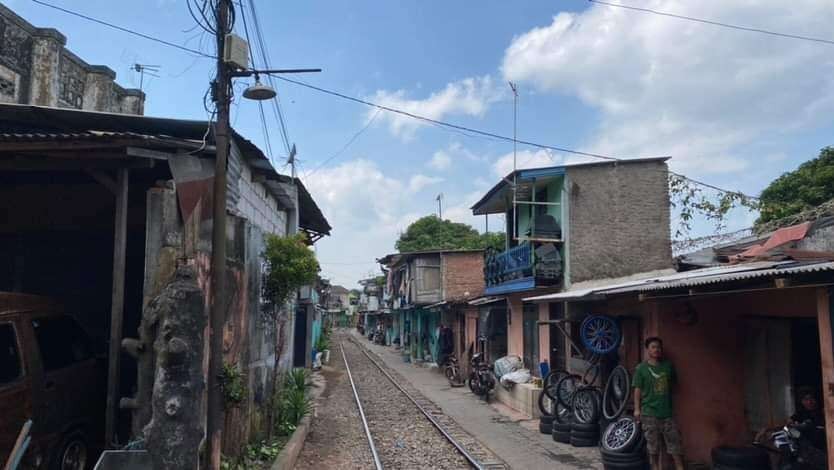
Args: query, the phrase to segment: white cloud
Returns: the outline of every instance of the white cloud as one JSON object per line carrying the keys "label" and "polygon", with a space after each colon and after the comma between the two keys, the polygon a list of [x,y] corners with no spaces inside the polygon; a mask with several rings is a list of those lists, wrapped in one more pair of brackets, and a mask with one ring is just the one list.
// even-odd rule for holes
{"label": "white cloud", "polygon": [[[672,155],[674,168],[701,173],[736,171],[750,167],[757,156],[747,152],[747,145],[764,136],[825,124],[834,108],[834,59],[829,48],[812,42],[773,37],[594,4],[582,13],[559,13],[549,25],[533,29],[515,38],[505,52],[502,67],[504,78],[533,85],[537,90],[572,95],[601,112],[602,120],[598,133],[590,142],[589,150],[624,156],[649,155]],[[830,37],[830,19],[834,11],[829,0],[730,2],[719,0],[680,2],[669,0],[648,0],[641,7],[714,20],[812,36]]]}
{"label": "white cloud", "polygon": [[437,150],[434,154],[428,165],[432,168],[439,170],[444,170],[450,167],[451,163],[451,157],[446,151],[442,150]]}
{"label": "white cloud", "polygon": [[[528,150],[518,151],[516,157],[516,169],[539,168],[561,164],[563,161],[562,157],[556,155],[551,151],[542,149],[534,151]],[[492,165],[492,174],[498,178],[502,178],[513,172],[513,153],[508,153],[498,158]]]}
{"label": "white cloud", "polygon": [[[491,104],[499,99],[503,95],[503,91],[494,84],[492,79],[489,75],[481,77],[474,77],[448,83],[443,90],[435,92],[423,99],[408,98],[406,90],[389,91],[385,90],[379,90],[368,99],[378,104],[402,110],[414,114],[433,119],[440,120],[449,115],[464,115],[480,117],[485,113]],[[402,115],[384,111],[378,118],[387,123],[391,132],[395,135],[407,140],[413,137],[416,130],[427,123]],[[370,119],[376,111],[371,110],[366,117]]]}
{"label": "white cloud", "polygon": [[417,174],[412,176],[409,181],[409,190],[413,193],[420,191],[428,186],[436,184],[442,182],[444,178],[438,177],[433,177],[421,174]]}

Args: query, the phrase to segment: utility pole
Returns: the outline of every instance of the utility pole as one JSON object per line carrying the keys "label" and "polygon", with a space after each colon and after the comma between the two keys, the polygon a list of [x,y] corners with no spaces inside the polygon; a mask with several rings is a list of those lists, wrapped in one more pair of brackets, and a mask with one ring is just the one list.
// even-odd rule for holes
{"label": "utility pole", "polygon": [[438,203],[438,216],[441,221],[442,219],[442,205],[443,193],[439,193],[436,199]]}
{"label": "utility pole", "polygon": [[224,425],[224,411],[222,390],[220,379],[223,365],[222,336],[225,317],[226,294],[225,290],[226,258],[226,206],[227,160],[229,151],[230,117],[230,98],[229,91],[231,84],[230,70],[224,60],[224,51],[231,0],[219,0],[217,4],[216,18],[217,44],[217,72],[213,90],[217,111],[217,121],[214,129],[216,149],[213,203],[211,276],[211,298],[207,422],[207,443],[208,469],[219,470],[221,463],[222,430]]}
{"label": "utility pole", "polygon": [[[518,238],[517,230],[518,226],[517,219],[517,149],[517,106],[518,98],[517,85],[512,82],[508,82],[514,96],[513,113],[513,194],[513,218],[512,222],[513,226],[511,232],[513,240]],[[508,238],[507,243],[507,247],[509,249],[510,241]]]}

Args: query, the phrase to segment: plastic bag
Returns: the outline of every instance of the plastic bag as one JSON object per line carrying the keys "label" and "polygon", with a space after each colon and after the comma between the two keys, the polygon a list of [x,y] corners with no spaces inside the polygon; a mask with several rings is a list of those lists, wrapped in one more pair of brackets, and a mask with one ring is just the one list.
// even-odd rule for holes
{"label": "plastic bag", "polygon": [[506,388],[511,388],[514,384],[519,383],[526,383],[530,381],[532,377],[528,369],[520,369],[515,371],[507,373],[500,378],[501,384]]}
{"label": "plastic bag", "polygon": [[523,366],[523,361],[519,356],[512,355],[506,356],[500,358],[495,361],[494,368],[495,375],[500,379],[504,375],[522,368]]}

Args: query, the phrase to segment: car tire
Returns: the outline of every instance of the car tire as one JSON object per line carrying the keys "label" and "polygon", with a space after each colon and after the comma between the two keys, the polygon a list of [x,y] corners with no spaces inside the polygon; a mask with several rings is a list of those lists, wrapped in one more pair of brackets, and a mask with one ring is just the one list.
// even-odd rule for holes
{"label": "car tire", "polygon": [[606,450],[600,445],[600,454],[603,460],[617,463],[624,462],[632,462],[640,460],[645,460],[647,457],[645,450],[634,451],[625,453],[611,452]]}
{"label": "car tire", "polygon": [[554,420],[553,416],[541,416],[540,418],[540,422],[542,423],[546,423],[550,425],[554,424]]}
{"label": "car tire", "polygon": [[628,463],[616,462],[611,462],[603,461],[603,463],[605,470],[645,470],[649,468],[647,461],[643,460]]}
{"label": "car tire", "polygon": [[572,435],[570,438],[570,444],[575,447],[595,447],[598,443],[598,439],[584,439],[574,438]]}
{"label": "car tire", "polygon": [[79,430],[74,430],[65,434],[56,448],[54,455],[50,464],[50,470],[85,470],[90,467],[92,457],[87,437]]}
{"label": "car tire", "polygon": [[600,402],[598,398],[598,393],[592,388],[585,388],[575,391],[572,402],[574,421],[578,423],[593,424],[597,427],[600,414]]}
{"label": "car tire", "polygon": [[714,465],[720,465],[726,467],[738,467],[744,469],[750,469],[767,468],[770,464],[769,457],[766,451],[762,449],[754,447],[718,447],[711,449],[712,461]]}
{"label": "car tire", "polygon": [[551,434],[552,432],[552,423],[548,424],[544,422],[540,422],[539,425],[539,429],[540,433],[545,434]]}
{"label": "car tire", "polygon": [[599,434],[600,430],[599,425],[595,423],[580,423],[575,421],[570,425],[571,431],[590,432],[594,432]]}
{"label": "car tire", "polygon": [[[624,417],[608,425],[602,434],[601,443],[601,448],[609,453],[629,453],[638,448],[643,436],[639,424],[629,417]],[[616,445],[611,443],[610,441],[615,441]]]}
{"label": "car tire", "polygon": [[565,443],[566,444],[570,444],[571,436],[569,432],[556,432],[555,430],[552,434],[552,437],[555,442]]}
{"label": "car tire", "polygon": [[570,434],[572,438],[590,440],[594,440],[599,441],[599,432],[585,432],[572,430]]}
{"label": "car tire", "polygon": [[554,432],[559,432],[563,433],[570,434],[572,428],[570,424],[564,424],[554,421],[553,425],[552,426]]}

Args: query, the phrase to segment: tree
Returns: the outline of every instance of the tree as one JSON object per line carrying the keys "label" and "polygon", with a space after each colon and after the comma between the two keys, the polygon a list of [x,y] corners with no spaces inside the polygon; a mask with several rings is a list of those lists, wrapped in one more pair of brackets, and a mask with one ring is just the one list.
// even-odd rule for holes
{"label": "tree", "polygon": [[420,218],[410,225],[397,241],[395,247],[400,252],[407,252],[440,249],[481,249],[492,245],[498,249],[503,249],[504,243],[504,234],[500,233],[480,234],[472,227],[463,223],[456,223],[449,220],[442,220],[433,215]]}
{"label": "tree", "polygon": [[281,237],[271,234],[266,235],[266,247],[263,257],[265,261],[265,270],[263,274],[264,319],[268,326],[274,328],[275,337],[274,350],[276,368],[272,375],[271,393],[272,397],[268,412],[268,434],[270,439],[275,428],[276,411],[275,400],[277,396],[278,374],[277,365],[284,348],[284,333],[287,317],[284,307],[300,287],[314,283],[320,268],[313,252],[308,248],[306,235],[300,233],[289,237]]}
{"label": "tree", "polygon": [[834,148],[826,147],[821,150],[819,156],[802,164],[795,170],[784,174],[775,180],[762,192],[760,197],[761,207],[760,216],[756,223],[758,225],[798,213],[819,205],[834,198]]}

